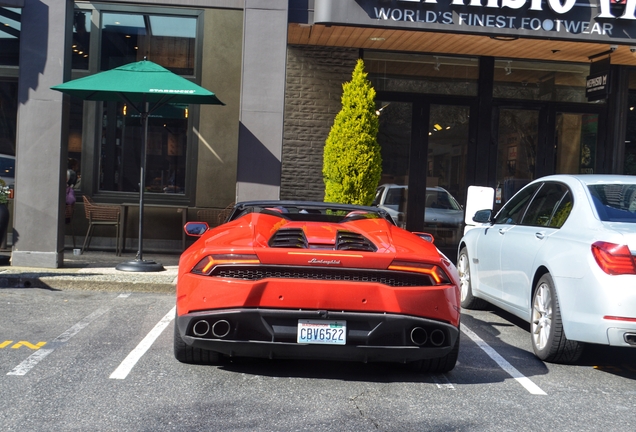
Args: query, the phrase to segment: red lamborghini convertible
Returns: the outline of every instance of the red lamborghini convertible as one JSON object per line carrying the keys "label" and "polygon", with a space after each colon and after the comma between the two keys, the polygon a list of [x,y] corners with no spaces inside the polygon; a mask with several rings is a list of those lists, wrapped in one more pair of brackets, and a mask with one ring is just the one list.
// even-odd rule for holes
{"label": "red lamborghini convertible", "polygon": [[204,222],[189,222],[185,227],[187,234],[201,237],[180,257],[176,298],[177,312],[174,337],[174,356],[183,363],[217,364],[227,357],[245,357],[398,362],[411,364],[417,370],[429,372],[446,372],[455,366],[459,348],[460,302],[459,281],[455,267],[431,242],[396,226],[390,215],[380,208],[315,202],[269,201],[238,202],[225,224],[211,229]]}

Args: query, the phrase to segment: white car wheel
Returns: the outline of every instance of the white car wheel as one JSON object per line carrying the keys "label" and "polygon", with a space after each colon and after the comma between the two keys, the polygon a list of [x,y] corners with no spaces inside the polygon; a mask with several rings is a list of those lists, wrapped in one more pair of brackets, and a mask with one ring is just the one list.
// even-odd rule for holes
{"label": "white car wheel", "polygon": [[583,344],[579,342],[568,340],[563,329],[559,304],[555,289],[553,280],[550,274],[545,274],[538,280],[533,296],[531,316],[531,339],[534,352],[541,360],[558,363],[575,363],[583,352]]}
{"label": "white car wheel", "polygon": [[475,297],[472,292],[470,266],[470,262],[468,253],[466,248],[462,248],[458,257],[457,268],[460,279],[460,297],[462,307],[468,309],[483,309],[487,303],[483,300]]}
{"label": "white car wheel", "polygon": [[548,343],[552,325],[552,300],[550,288],[544,283],[537,288],[533,304],[532,315],[532,333],[533,343],[539,350],[543,350]]}

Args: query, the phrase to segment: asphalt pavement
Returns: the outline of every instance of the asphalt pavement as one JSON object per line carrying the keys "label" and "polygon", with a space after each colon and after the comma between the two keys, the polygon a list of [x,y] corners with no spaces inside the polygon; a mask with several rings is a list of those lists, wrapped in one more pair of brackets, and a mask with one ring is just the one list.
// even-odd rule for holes
{"label": "asphalt pavement", "polygon": [[120,292],[148,292],[171,293],[175,292],[179,254],[164,254],[144,253],[143,257],[144,261],[153,261],[162,265],[165,270],[154,272],[135,272],[121,271],[116,269],[117,264],[135,260],[136,253],[125,253],[117,257],[114,252],[94,251],[86,251],[80,255],[74,255],[72,250],[65,250],[63,266],[59,268],[16,267],[10,264],[10,252],[0,253],[0,288],[41,288],[57,290],[71,289],[84,290],[102,290]]}

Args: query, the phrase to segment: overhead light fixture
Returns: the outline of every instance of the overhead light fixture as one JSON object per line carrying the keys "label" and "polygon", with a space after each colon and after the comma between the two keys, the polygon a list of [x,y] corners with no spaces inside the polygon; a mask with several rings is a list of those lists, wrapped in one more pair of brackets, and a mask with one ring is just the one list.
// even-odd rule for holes
{"label": "overhead light fixture", "polygon": [[510,36],[498,35],[496,36],[491,36],[491,40],[492,39],[500,41],[513,41],[518,39],[518,36]]}
{"label": "overhead light fixture", "polygon": [[387,39],[383,37],[370,37],[369,40],[372,41],[384,41]]}

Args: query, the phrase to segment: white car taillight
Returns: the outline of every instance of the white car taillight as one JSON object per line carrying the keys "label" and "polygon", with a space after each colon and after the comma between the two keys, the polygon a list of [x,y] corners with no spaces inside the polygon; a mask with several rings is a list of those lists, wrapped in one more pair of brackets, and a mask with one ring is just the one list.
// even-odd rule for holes
{"label": "white car taillight", "polygon": [[599,241],[594,243],[591,248],[594,258],[602,270],[609,275],[613,275],[636,274],[636,260],[626,245],[619,245],[612,243]]}

